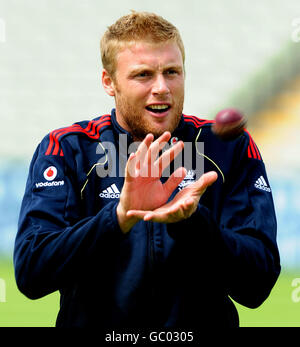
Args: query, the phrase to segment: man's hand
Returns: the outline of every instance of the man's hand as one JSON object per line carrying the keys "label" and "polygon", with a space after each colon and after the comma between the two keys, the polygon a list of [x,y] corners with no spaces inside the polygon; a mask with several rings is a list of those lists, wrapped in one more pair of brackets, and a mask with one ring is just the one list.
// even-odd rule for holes
{"label": "man's hand", "polygon": [[183,149],[184,145],[182,141],[180,141],[159,156],[159,153],[170,139],[171,135],[169,132],[165,132],[155,142],[152,134],[147,135],[144,140],[139,146],[136,152],[130,156],[126,165],[125,174],[125,180],[120,197],[120,201],[117,207],[117,215],[119,224],[122,231],[126,233],[141,219],[167,223],[177,222],[191,216],[195,211],[200,198],[208,186],[212,184],[217,178],[217,172],[210,172],[201,176],[199,180],[177,193],[173,200],[167,203],[169,197],[186,175],[186,169],[182,167],[177,169],[173,173],[163,185],[160,179],[163,172]]}
{"label": "man's hand", "polygon": [[152,134],[148,134],[138,148],[136,152],[129,157],[125,170],[125,180],[120,197],[120,201],[117,207],[117,214],[118,220],[121,230],[125,233],[129,231],[132,227],[141,217],[128,214],[128,211],[132,210],[145,211],[152,211],[164,205],[167,201],[175,189],[186,175],[186,170],[182,167],[173,172],[173,173],[164,184],[160,180],[163,172],[183,149],[184,145],[182,141],[180,141],[159,156],[159,152],[165,147],[171,136],[170,132],[166,132],[153,142],[154,138]]}
{"label": "man's hand", "polygon": [[152,211],[132,210],[128,211],[127,214],[128,217],[132,217],[140,219],[144,219],[144,221],[150,221],[165,223],[172,223],[181,221],[181,220],[189,218],[195,211],[197,207],[199,201],[201,197],[204,193],[207,187],[214,183],[217,178],[217,172],[212,171],[202,175],[199,180],[178,192],[173,200],[162,206]]}

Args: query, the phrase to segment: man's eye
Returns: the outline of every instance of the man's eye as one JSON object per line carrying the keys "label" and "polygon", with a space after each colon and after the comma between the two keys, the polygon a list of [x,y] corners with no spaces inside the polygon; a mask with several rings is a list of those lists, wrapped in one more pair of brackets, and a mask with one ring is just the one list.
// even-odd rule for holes
{"label": "man's eye", "polygon": [[167,70],[166,73],[168,75],[174,75],[178,73],[178,71],[174,69],[169,69],[171,70]]}
{"label": "man's eye", "polygon": [[136,75],[138,77],[147,77],[151,75],[151,73],[146,71],[142,72],[141,72]]}

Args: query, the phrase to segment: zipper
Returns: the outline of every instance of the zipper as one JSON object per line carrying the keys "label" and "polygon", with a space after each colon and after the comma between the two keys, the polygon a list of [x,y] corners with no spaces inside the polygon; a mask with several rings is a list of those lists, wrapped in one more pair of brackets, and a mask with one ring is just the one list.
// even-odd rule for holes
{"label": "zipper", "polygon": [[154,324],[152,323],[155,322],[155,261],[154,244],[153,225],[152,221],[147,223],[148,235],[148,246],[149,256],[148,260],[149,272],[149,287],[148,285],[149,291],[149,320],[150,324]]}
{"label": "zipper", "polygon": [[152,271],[153,275],[154,273],[154,260],[155,262],[154,253],[154,243],[153,230],[153,226],[151,222],[151,228],[149,232],[150,232],[150,267]]}
{"label": "zipper", "polygon": [[153,228],[153,224],[152,222],[148,222],[148,227],[147,225],[148,233],[148,238],[149,260],[148,262],[149,266],[149,270],[151,281],[151,283],[153,283],[154,273],[155,260],[154,249],[154,243]]}

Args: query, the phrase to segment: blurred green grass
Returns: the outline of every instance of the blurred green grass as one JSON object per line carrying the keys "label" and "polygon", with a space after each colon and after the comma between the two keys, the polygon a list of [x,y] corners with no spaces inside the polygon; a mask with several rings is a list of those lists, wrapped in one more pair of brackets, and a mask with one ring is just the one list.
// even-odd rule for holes
{"label": "blurred green grass", "polygon": [[0,260],[0,278],[4,279],[6,285],[5,292],[6,302],[0,302],[0,327],[51,327],[55,326],[56,318],[59,308],[59,293],[56,292],[38,300],[31,300],[25,297],[18,289],[16,285],[12,261],[6,260]]}
{"label": "blurred green grass", "polygon": [[240,319],[240,326],[245,327],[300,327],[300,302],[294,302],[292,298],[292,293],[296,288],[292,286],[292,281],[296,278],[300,278],[300,270],[288,271],[283,270],[280,275],[270,295],[262,305],[255,309],[250,309],[235,303],[239,313]]}
{"label": "blurred green grass", "polygon": [[[0,278],[4,280],[5,286],[5,302],[0,302],[0,327],[48,327],[55,326],[56,317],[59,309],[59,293],[57,292],[37,300],[32,300],[28,299],[18,291],[15,281],[12,262],[8,260],[0,260]],[[300,327],[300,302],[294,302],[292,299],[292,293],[295,289],[292,285],[293,278],[300,278],[300,271],[297,270],[289,272],[283,271],[280,276],[268,299],[258,309],[248,309],[236,303],[240,318],[240,327]]]}

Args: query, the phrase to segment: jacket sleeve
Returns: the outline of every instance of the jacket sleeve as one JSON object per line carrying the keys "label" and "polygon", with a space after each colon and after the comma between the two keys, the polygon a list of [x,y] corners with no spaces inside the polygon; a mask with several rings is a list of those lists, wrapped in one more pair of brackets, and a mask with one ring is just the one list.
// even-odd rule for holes
{"label": "jacket sleeve", "polygon": [[269,295],[280,273],[280,261],[279,252],[276,240],[277,226],[275,211],[271,190],[264,164],[261,159],[249,157],[247,153],[249,146],[249,136],[245,136],[247,140],[235,166],[232,171],[231,176],[225,190],[225,198],[219,221],[220,250],[226,265],[225,274],[229,294],[234,300],[243,305],[252,308],[258,307]]}
{"label": "jacket sleeve", "polygon": [[[197,210],[181,229],[188,230],[199,238],[195,243],[201,246],[201,254],[206,253],[204,266],[208,267],[219,279],[225,294],[231,296],[236,302],[251,308],[259,307],[269,295],[280,273],[280,258],[276,240],[277,226],[272,194],[263,161],[257,158],[249,158],[248,152],[250,137],[246,132],[235,147],[235,151],[232,169],[226,177],[222,189],[210,194],[215,188],[211,185],[200,200]],[[218,203],[206,201],[217,199]]]}
{"label": "jacket sleeve", "polygon": [[14,262],[16,282],[19,290],[29,298],[34,299],[41,297],[62,288],[90,263],[92,258],[108,242],[114,242],[123,237],[117,221],[116,210],[117,202],[109,203],[94,216],[80,218],[80,206],[78,190],[74,173],[65,156],[49,156],[45,155],[47,139],[44,139],[38,147],[31,162],[24,196],[21,207],[14,251]]}
{"label": "jacket sleeve", "polygon": [[246,132],[238,144],[233,165],[224,190],[224,200],[219,216],[215,216],[217,226],[215,235],[223,262],[226,286],[229,294],[234,300],[243,305],[252,308],[258,307],[268,296],[280,273],[280,258],[276,240],[277,226],[274,205],[270,186],[263,161],[257,148],[250,135]]}

